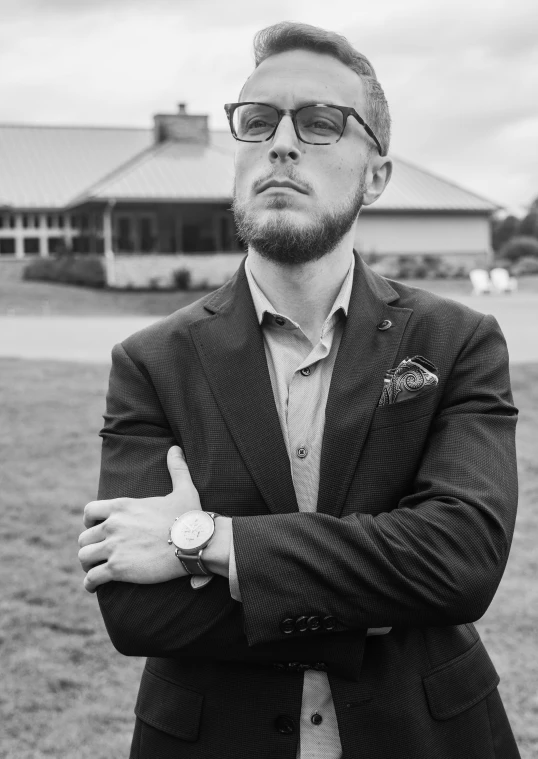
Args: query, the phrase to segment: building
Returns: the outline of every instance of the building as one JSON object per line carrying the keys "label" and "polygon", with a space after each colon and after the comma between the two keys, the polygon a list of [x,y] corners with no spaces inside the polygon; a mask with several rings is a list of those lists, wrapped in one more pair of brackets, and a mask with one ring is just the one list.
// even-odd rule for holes
{"label": "building", "polygon": [[[228,131],[210,130],[207,115],[191,115],[181,103],[176,114],[156,114],[153,129],[0,125],[0,256],[4,259],[51,255],[69,248],[79,254],[103,254],[107,261],[109,281],[119,286],[147,284],[148,277],[165,285],[179,265],[189,268],[200,282],[218,284],[236,269],[244,250],[237,238],[230,209],[233,181],[234,140]],[[489,219],[498,206],[472,192],[401,159],[395,157],[393,179],[378,203],[362,210],[357,233],[357,248],[367,256],[422,255],[444,256],[467,261],[470,266],[487,264],[490,256]]]}

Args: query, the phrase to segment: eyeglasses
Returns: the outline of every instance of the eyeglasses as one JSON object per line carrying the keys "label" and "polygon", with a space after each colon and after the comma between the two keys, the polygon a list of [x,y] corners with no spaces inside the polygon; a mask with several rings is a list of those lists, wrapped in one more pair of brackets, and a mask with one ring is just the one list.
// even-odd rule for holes
{"label": "eyeglasses", "polygon": [[259,143],[270,140],[274,135],[284,115],[290,115],[292,120],[297,137],[303,143],[315,145],[329,145],[337,143],[343,135],[349,116],[353,116],[363,127],[366,132],[374,141],[381,156],[382,146],[373,131],[354,108],[327,104],[316,104],[304,106],[298,109],[279,109],[267,104],[254,102],[224,104],[233,137],[238,141]]}

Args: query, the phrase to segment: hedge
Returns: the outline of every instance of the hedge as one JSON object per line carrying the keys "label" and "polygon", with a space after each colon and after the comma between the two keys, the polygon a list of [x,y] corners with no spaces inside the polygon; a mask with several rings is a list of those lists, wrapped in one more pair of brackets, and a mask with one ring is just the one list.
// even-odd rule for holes
{"label": "hedge", "polygon": [[36,259],[27,265],[23,272],[23,279],[27,280],[56,282],[98,288],[103,288],[106,284],[106,273],[102,257],[85,255],[80,257],[74,256],[67,256]]}

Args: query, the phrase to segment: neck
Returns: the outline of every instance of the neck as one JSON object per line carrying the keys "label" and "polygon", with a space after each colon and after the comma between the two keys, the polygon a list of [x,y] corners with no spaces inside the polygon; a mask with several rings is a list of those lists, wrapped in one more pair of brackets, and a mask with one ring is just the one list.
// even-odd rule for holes
{"label": "neck", "polygon": [[351,264],[355,226],[344,236],[335,249],[318,260],[298,265],[284,265],[265,259],[253,249],[249,249],[249,262],[252,273],[259,287],[277,311],[297,322],[313,344],[319,340],[321,330],[341,287]]}

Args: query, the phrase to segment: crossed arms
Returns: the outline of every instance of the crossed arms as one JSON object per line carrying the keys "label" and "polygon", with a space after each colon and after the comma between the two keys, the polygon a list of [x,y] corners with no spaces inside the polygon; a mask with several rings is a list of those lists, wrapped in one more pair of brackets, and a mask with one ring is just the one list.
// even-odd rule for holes
{"label": "crossed arms", "polygon": [[[101,537],[97,543],[83,543],[87,569],[97,555],[105,563],[90,572],[89,590],[96,577],[101,579],[96,595],[113,645],[123,654],[168,657],[197,656],[222,660],[268,662],[278,660],[325,661],[340,668],[350,646],[370,627],[448,625],[474,621],[484,614],[498,586],[508,555],[515,516],[516,484],[514,437],[516,410],[511,403],[505,343],[493,319],[485,316],[462,351],[439,410],[432,422],[412,489],[392,510],[374,516],[352,511],[340,519],[320,513],[267,514],[233,518],[234,543],[243,604],[231,599],[228,580],[229,523],[222,519],[213,555],[206,549],[209,568],[218,574],[208,586],[195,593],[165,539],[178,508],[190,509],[197,500],[183,470],[179,499],[175,502],[167,462],[168,450],[177,444],[150,379],[120,346],[115,347],[103,439],[102,465],[98,501],[88,508],[88,520],[106,519],[92,535]],[[336,632],[307,637],[284,637],[278,625],[283,617],[309,612],[333,615],[339,620]],[[119,534],[132,535],[137,516],[159,561],[135,561],[139,574],[131,576],[113,547],[128,543]],[[140,575],[140,566],[162,575]]]}

